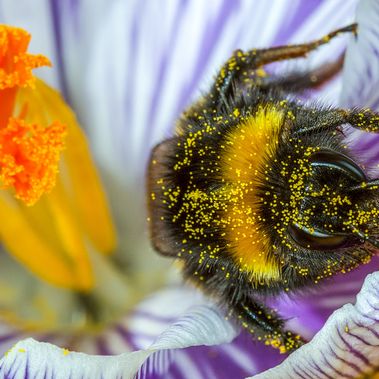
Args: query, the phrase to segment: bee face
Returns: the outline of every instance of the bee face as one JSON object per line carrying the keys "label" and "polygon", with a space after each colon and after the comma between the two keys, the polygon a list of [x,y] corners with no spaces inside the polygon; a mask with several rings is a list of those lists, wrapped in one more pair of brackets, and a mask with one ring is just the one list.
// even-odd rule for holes
{"label": "bee face", "polygon": [[246,52],[237,51],[221,69],[210,92],[184,112],[178,123],[176,135],[156,146],[152,152],[148,175],[148,202],[152,242],[157,251],[164,255],[179,258],[183,263],[183,274],[228,308],[230,313],[255,335],[283,351],[291,350],[301,345],[301,339],[283,330],[283,323],[277,315],[258,300],[266,295],[293,290],[314,283],[337,272],[345,272],[370,259],[378,234],[376,223],[378,216],[378,181],[369,179],[355,157],[349,151],[340,128],[348,122],[355,127],[374,132],[378,130],[378,116],[369,110],[355,111],[306,106],[293,100],[293,91],[322,83],[331,76],[329,69],[319,70],[320,80],[311,72],[306,75],[262,79],[262,65],[277,60],[303,55],[341,32],[354,31],[354,25],[332,33],[325,38],[308,44]]}

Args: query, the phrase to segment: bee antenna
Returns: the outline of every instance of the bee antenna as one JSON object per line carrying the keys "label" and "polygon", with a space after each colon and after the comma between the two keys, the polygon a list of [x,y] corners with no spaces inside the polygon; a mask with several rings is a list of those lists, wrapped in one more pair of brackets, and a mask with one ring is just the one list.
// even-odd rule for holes
{"label": "bee antenna", "polygon": [[349,191],[354,191],[366,189],[372,190],[379,189],[379,179],[375,179],[367,182],[363,182],[360,184],[349,188]]}

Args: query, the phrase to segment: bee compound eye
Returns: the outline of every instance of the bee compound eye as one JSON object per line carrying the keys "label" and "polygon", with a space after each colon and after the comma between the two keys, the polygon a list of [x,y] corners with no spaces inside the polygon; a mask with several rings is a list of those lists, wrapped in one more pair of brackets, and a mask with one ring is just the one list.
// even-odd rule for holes
{"label": "bee compound eye", "polygon": [[366,181],[367,179],[365,174],[359,166],[349,157],[341,153],[329,150],[320,150],[311,155],[310,159],[311,167],[323,167],[328,168],[332,170],[336,170],[346,175],[356,182]]}
{"label": "bee compound eye", "polygon": [[351,246],[359,243],[357,238],[347,234],[333,234],[323,231],[315,229],[310,229],[300,225],[296,223],[294,223],[288,227],[288,232],[291,237],[299,246],[312,250],[318,250],[322,251],[333,250],[337,249]]}

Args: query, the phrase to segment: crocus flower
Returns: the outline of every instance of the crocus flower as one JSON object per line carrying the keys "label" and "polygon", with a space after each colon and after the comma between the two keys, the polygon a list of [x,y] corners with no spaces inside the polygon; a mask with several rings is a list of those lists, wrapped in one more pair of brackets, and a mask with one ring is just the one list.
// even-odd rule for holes
{"label": "crocus flower", "polygon": [[[60,174],[57,187],[37,203],[35,213],[19,210],[19,220],[34,228],[41,244],[59,240],[45,257],[26,263],[30,251],[38,255],[36,246],[21,244],[21,236],[6,230],[1,234],[5,248],[0,266],[1,316],[0,340],[3,351],[21,339],[0,361],[0,378],[130,378],[139,370],[138,376],[170,378],[241,378],[257,374],[259,378],[357,378],[372,374],[379,366],[379,304],[377,259],[349,273],[334,277],[312,290],[311,294],[273,299],[272,303],[288,321],[288,326],[312,341],[288,357],[271,348],[251,341],[251,336],[236,329],[209,300],[192,288],[180,284],[175,268],[152,252],[147,242],[143,188],[145,164],[151,147],[173,131],[173,125],[182,110],[206,88],[216,70],[233,50],[312,40],[355,20],[359,23],[358,39],[341,38],[296,64],[304,70],[335,58],[348,46],[343,74],[319,91],[306,95],[332,105],[379,107],[379,53],[379,6],[375,0],[347,1],[275,1],[268,3],[257,1],[104,1],[23,1],[1,0],[0,21],[25,28],[33,34],[31,50],[50,57],[54,67],[40,76],[60,91],[84,127],[110,202],[118,240],[117,247],[104,194],[75,119],[54,90],[39,81],[36,89],[41,103],[35,117],[44,112],[68,125],[66,148],[77,150]],[[374,171],[379,161],[376,136],[355,132],[348,134],[352,145]],[[54,260],[63,267],[59,281],[50,266]],[[79,250],[66,268],[62,257]],[[49,202],[55,217],[48,216],[43,202]],[[28,336],[54,343],[60,347],[23,338]],[[294,69],[292,63],[277,66],[277,70]],[[101,356],[70,352],[66,348],[87,353]],[[31,93],[26,93],[28,100],[34,99]]]}

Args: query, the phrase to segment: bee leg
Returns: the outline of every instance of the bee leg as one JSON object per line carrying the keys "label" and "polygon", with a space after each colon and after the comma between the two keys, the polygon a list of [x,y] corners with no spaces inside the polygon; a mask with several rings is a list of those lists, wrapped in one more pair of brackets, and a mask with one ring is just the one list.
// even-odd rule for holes
{"label": "bee leg", "polygon": [[215,83],[211,91],[210,97],[217,106],[220,102],[226,104],[228,100],[236,89],[241,90],[246,89],[254,85],[259,85],[265,81],[261,79],[266,75],[262,67],[267,64],[278,61],[303,57],[320,46],[327,43],[332,39],[342,33],[351,32],[356,34],[357,24],[353,24],[346,27],[338,29],[317,40],[313,41],[309,43],[274,47],[265,49],[253,49],[246,52],[239,50],[235,51],[231,58],[223,65],[216,78]]}
{"label": "bee leg", "polygon": [[[326,130],[331,130],[336,129],[345,124],[349,124],[353,127],[362,131],[378,133],[379,131],[379,113],[377,113],[368,108],[364,109],[337,109],[324,111],[322,115],[319,113],[317,121],[312,126],[300,129],[295,132],[296,136],[312,133],[322,132]],[[312,117],[311,113],[309,117]]]}
{"label": "bee leg", "polygon": [[344,58],[344,54],[342,54],[336,61],[327,63],[313,70],[306,72],[297,72],[281,77],[272,80],[268,80],[267,83],[262,83],[261,88],[279,88],[286,92],[301,92],[308,89],[321,87],[324,84],[331,80],[334,76],[340,72],[343,66]]}
{"label": "bee leg", "polygon": [[316,49],[320,46],[328,43],[329,41],[342,33],[350,32],[356,34],[357,28],[357,24],[353,24],[348,26],[338,29],[328,34],[317,40],[308,43],[293,45],[273,47],[273,48],[257,50],[253,50],[246,54],[251,54],[251,52],[255,55],[254,63],[259,66],[278,61],[297,58],[304,57],[310,52]]}
{"label": "bee leg", "polygon": [[278,349],[282,352],[290,352],[296,349],[302,345],[304,341],[300,336],[296,335],[289,331],[284,330],[284,321],[279,318],[274,311],[250,298],[249,299],[239,303],[234,306],[237,317],[242,326],[246,328],[257,340],[264,340],[264,342]]}
{"label": "bee leg", "polygon": [[372,132],[379,133],[379,114],[375,112],[368,108],[360,110],[341,110],[338,112],[342,113],[342,117],[345,117],[347,123],[351,124],[354,128],[362,130],[368,132]]}

